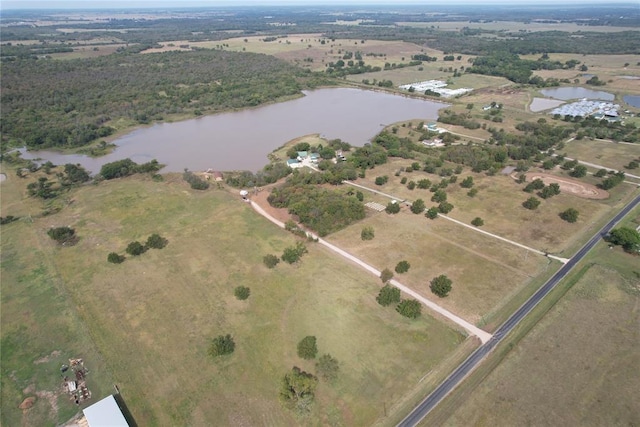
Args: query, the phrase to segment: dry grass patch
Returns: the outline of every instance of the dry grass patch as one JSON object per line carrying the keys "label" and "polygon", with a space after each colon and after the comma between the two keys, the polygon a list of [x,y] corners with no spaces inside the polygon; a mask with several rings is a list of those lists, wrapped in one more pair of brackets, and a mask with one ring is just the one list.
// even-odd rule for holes
{"label": "dry grass patch", "polygon": [[[522,252],[516,251],[508,255],[509,248],[488,238],[460,228],[454,231],[461,235],[450,240],[447,236],[453,230],[439,220],[431,221],[421,215],[414,215],[406,210],[396,215],[389,215],[383,212],[373,215],[356,225],[330,236],[328,240],[381,270],[385,268],[393,269],[400,260],[407,260],[411,265],[409,273],[396,275],[396,279],[469,321],[476,322],[529,281],[529,274],[534,274],[546,265],[546,260],[532,258],[528,261]],[[429,291],[429,280],[443,273],[453,280],[453,290],[447,298],[439,299]],[[363,226],[372,226],[375,231],[375,239],[361,242],[360,233]]]}
{"label": "dry grass patch", "polygon": [[[626,171],[623,167],[631,161],[640,158],[640,144],[633,145],[627,144],[619,144],[605,141],[584,139],[578,140],[574,140],[566,143],[562,151],[567,156],[595,164],[601,165],[605,167]],[[629,173],[640,175],[639,171],[630,170]]]}
{"label": "dry grass patch", "polygon": [[637,338],[640,315],[637,308],[640,303],[640,281],[637,276],[622,273],[599,263],[589,268],[579,281],[567,294],[534,328],[459,408],[448,421],[447,425],[469,425],[482,426],[505,425],[632,425],[640,423],[640,408],[636,392],[640,387],[640,376],[637,367],[640,362],[640,342]]}

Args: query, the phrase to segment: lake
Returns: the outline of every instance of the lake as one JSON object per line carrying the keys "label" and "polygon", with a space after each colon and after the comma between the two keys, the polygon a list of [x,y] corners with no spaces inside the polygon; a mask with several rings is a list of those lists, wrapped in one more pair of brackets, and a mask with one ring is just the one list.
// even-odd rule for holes
{"label": "lake", "polygon": [[180,172],[187,168],[196,172],[210,168],[217,170],[258,170],[268,163],[267,155],[276,148],[293,139],[304,135],[317,133],[328,139],[339,138],[356,146],[361,146],[368,142],[388,124],[404,120],[433,121],[438,117],[438,110],[445,108],[448,104],[412,98],[380,92],[347,88],[329,88],[305,92],[305,96],[294,100],[236,112],[223,113],[174,123],[164,123],[136,130],[114,141],[117,147],[111,154],[97,158],[93,158],[83,155],[62,154],[54,151],[37,151],[23,152],[23,158],[49,160],[55,164],[78,163],[93,173],[98,172],[103,164],[128,157],[139,163],[155,159],[168,166],[162,172]]}
{"label": "lake", "polygon": [[623,98],[624,102],[631,106],[638,108],[640,108],[640,96],[636,95],[625,95]]}
{"label": "lake", "polygon": [[615,95],[607,92],[578,87],[558,87],[560,88],[542,89],[540,92],[544,95],[549,97],[564,100],[581,99],[585,98],[590,99],[612,101],[615,99]]}

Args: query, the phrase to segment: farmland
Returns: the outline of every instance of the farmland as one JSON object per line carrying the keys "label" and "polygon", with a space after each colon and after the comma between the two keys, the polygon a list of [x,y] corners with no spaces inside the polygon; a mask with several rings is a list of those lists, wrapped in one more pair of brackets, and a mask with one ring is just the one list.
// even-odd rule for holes
{"label": "farmland", "polygon": [[[3,283],[14,283],[18,287],[3,288],[3,348],[3,375],[3,402],[11,402],[3,412],[3,422],[42,425],[46,419],[63,421],[76,408],[60,393],[55,366],[71,356],[81,356],[91,368],[93,393],[100,395],[116,382],[137,422],[143,425],[204,424],[213,418],[230,423],[296,423],[294,415],[278,404],[277,391],[281,376],[294,365],[313,372],[314,364],[295,357],[295,345],[300,338],[313,333],[318,339],[320,351],[330,353],[340,361],[341,377],[334,385],[321,384],[310,421],[368,425],[381,416],[383,401],[392,404],[461,344],[465,337],[427,315],[417,321],[405,320],[391,309],[382,309],[375,301],[380,280],[367,276],[311,243],[304,261],[297,267],[282,265],[270,272],[261,264],[264,254],[280,252],[295,239],[254,214],[247,205],[222,190],[198,194],[188,190],[184,182],[170,178],[161,183],[135,178],[86,187],[73,194],[74,203],[55,216],[3,225]],[[107,252],[121,252],[130,240],[141,239],[158,231],[170,241],[167,247],[115,265],[106,262]],[[33,382],[54,395],[59,403],[59,413],[55,417],[46,411],[46,403],[39,401],[25,420],[17,409],[24,388]],[[210,360],[205,351],[211,338],[222,333],[232,333],[238,345],[235,354],[224,360]],[[74,247],[56,248],[44,231],[57,224],[70,224],[76,229],[81,241]],[[21,194],[13,185],[22,185],[12,177],[3,184],[3,212],[20,200],[5,200],[5,196]],[[46,365],[51,371],[34,370],[33,361],[56,350],[63,351]],[[251,288],[249,301],[237,301],[232,289],[240,284]],[[42,331],[59,324],[66,332],[54,342]],[[30,320],[26,325],[12,314],[24,311],[25,301],[31,301]],[[13,281],[23,266],[38,260],[32,274]],[[19,346],[14,344],[18,332],[32,336],[31,345]],[[24,280],[42,285],[17,291]],[[52,292],[57,305],[47,306]],[[50,290],[37,299],[42,287]]]}

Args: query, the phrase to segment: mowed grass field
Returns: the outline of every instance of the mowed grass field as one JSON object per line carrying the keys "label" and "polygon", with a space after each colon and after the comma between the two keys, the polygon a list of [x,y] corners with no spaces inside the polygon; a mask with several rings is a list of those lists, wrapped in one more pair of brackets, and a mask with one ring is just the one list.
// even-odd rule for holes
{"label": "mowed grass field", "polygon": [[[500,307],[532,281],[533,277],[552,267],[546,258],[530,254],[499,241],[466,229],[441,218],[434,221],[410,212],[406,207],[399,214],[391,215],[384,212],[372,214],[362,222],[328,237],[328,240],[381,270],[388,267],[392,272],[399,261],[406,260],[412,266],[407,273],[394,275],[397,280],[470,322],[477,323],[485,315]],[[431,293],[429,286],[430,279],[445,273],[453,282],[453,289],[447,298],[439,298]],[[374,227],[375,239],[368,241],[362,241],[359,234],[364,226]]]}
{"label": "mowed grass field", "polygon": [[[281,265],[270,271],[262,264],[262,257],[269,253],[280,255],[285,247],[294,244],[296,238],[257,215],[234,195],[217,189],[196,193],[177,176],[160,183],[137,177],[79,188],[72,193],[73,203],[54,216],[2,225],[3,289],[2,302],[3,376],[3,425],[23,423],[17,404],[29,394],[23,390],[30,381],[46,385],[51,392],[61,394],[54,386],[58,379],[60,358],[48,366],[48,372],[33,371],[33,361],[56,350],[84,358],[90,370],[95,401],[110,393],[111,384],[117,384],[138,425],[369,425],[384,416],[385,406],[402,399],[426,376],[428,380],[441,361],[453,353],[465,339],[462,334],[426,314],[415,322],[403,318],[391,308],[381,308],[375,300],[380,282],[313,243],[306,243],[309,251],[299,266]],[[316,394],[316,404],[307,418],[298,418],[279,404],[278,393],[282,376],[295,365],[315,373],[314,362],[296,357],[296,344],[306,335],[316,335],[320,354],[330,353],[340,361],[340,378],[333,384],[321,383]],[[156,231],[170,241],[164,250],[153,250],[117,265],[106,262],[108,252],[123,253],[129,241],[143,240]],[[232,356],[213,361],[206,353],[210,339],[227,332],[235,337],[236,349]],[[72,225],[81,239],[76,246],[59,248],[45,235],[48,227]],[[57,280],[61,296],[47,294],[38,298],[37,289],[25,286],[36,273]],[[43,425],[48,417],[40,401],[23,417],[35,416],[23,425]],[[250,299],[238,302],[232,290],[239,285],[251,287]],[[60,413],[71,414],[77,408],[60,396]],[[70,338],[62,339],[48,327],[73,322],[63,330]],[[21,289],[20,300],[5,289]],[[25,306],[41,317],[29,319]],[[2,215],[11,214],[3,202]],[[45,272],[31,272],[42,264]]]}
{"label": "mowed grass field", "polygon": [[[482,218],[484,222],[482,229],[542,251],[560,254],[572,246],[592,230],[595,232],[594,224],[603,219],[633,192],[635,187],[627,184],[622,184],[611,191],[611,197],[606,200],[591,200],[564,193],[545,200],[533,211],[525,209],[521,204],[533,194],[522,191],[525,185],[519,184],[511,177],[499,174],[495,176],[473,173],[466,169],[458,176],[457,183],[449,184],[446,189],[448,200],[455,208],[447,215],[468,224],[476,217]],[[430,201],[433,194],[430,190],[419,189],[409,190],[406,185],[401,184],[401,179],[407,176],[407,182],[428,179],[435,185],[445,178],[421,171],[402,172],[400,176],[394,176],[397,171],[411,165],[413,161],[409,159],[392,159],[387,163],[367,172],[366,178],[356,180],[359,184],[411,201],[422,198],[428,208],[438,204]],[[571,207],[581,212],[577,223],[569,224],[560,218],[559,213]],[[468,176],[473,176],[474,186],[479,191],[475,197],[468,197],[468,190],[459,186],[460,182]],[[375,177],[388,175],[388,182],[381,186],[375,185]],[[594,184],[601,181],[595,178],[584,178],[585,182]],[[455,164],[445,166],[455,168]]]}
{"label": "mowed grass field", "polygon": [[636,425],[640,423],[640,402],[637,398],[637,391],[640,387],[640,342],[638,335],[640,292],[640,269],[636,257],[623,253],[620,248],[610,249],[602,242],[596,250],[569,280],[577,281],[563,297],[466,399],[448,407],[453,409],[453,415],[443,424],[452,426],[575,425],[591,426],[614,425]]}
{"label": "mowed grass field", "polygon": [[585,139],[579,140],[574,139],[566,144],[562,151],[569,157],[610,168],[624,171],[636,175],[640,175],[640,170],[628,170],[624,168],[629,162],[640,159],[640,144],[635,145],[614,143],[605,141]]}

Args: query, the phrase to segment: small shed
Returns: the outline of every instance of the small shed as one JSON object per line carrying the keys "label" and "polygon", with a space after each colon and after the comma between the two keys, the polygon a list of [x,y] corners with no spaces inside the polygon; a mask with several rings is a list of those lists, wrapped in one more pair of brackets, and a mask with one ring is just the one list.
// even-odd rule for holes
{"label": "small shed", "polygon": [[124,416],[122,411],[113,395],[111,395],[84,409],[83,412],[86,420],[89,427],[130,427]]}

